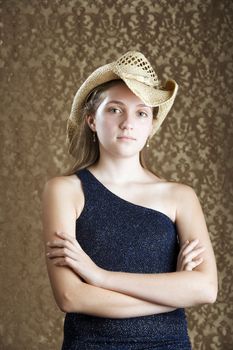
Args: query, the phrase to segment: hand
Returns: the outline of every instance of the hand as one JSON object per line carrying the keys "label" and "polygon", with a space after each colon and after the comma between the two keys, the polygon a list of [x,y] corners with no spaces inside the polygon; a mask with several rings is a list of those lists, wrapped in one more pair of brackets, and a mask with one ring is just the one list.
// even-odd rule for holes
{"label": "hand", "polygon": [[199,246],[198,245],[199,241],[196,239],[192,241],[191,242],[187,240],[181,247],[178,257],[177,263],[177,267],[176,271],[191,271],[196,267],[202,263],[204,259],[202,257],[198,257],[205,249],[205,247]]}
{"label": "hand", "polygon": [[47,243],[47,245],[50,249],[46,254],[49,259],[53,259],[56,266],[65,266],[70,268],[77,274],[82,278],[89,284],[95,285],[99,285],[103,279],[105,270],[97,266],[91,259],[83,250],[76,239],[69,235],[64,233],[56,232],[56,235],[60,238]]}

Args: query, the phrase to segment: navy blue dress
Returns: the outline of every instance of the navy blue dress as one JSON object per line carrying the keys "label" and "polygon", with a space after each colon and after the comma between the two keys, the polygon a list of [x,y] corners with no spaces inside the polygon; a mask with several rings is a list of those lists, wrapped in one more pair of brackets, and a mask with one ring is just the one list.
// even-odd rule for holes
{"label": "navy blue dress", "polygon": [[[83,210],[76,222],[76,229],[77,239],[84,250],[98,266],[111,271],[121,271],[135,273],[161,273],[172,272],[176,270],[176,264],[179,247],[177,236],[176,226],[168,216],[156,210],[131,203],[121,198],[110,191],[87,169],[78,170],[76,175],[80,178],[85,198],[85,202]],[[184,310],[180,308],[170,312],[148,316],[118,319],[97,317],[78,313],[67,313],[65,317],[64,330],[64,338],[62,350],[150,350],[154,349],[163,350],[190,350],[191,346],[187,330],[187,323]]]}

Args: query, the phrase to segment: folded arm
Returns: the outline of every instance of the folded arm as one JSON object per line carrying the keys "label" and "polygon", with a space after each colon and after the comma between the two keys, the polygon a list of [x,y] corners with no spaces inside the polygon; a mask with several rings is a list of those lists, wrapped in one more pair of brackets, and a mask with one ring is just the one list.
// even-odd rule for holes
{"label": "folded arm", "polygon": [[184,185],[178,185],[174,189],[174,195],[176,199],[176,223],[181,244],[188,240],[198,239],[201,245],[205,247],[203,254],[204,261],[193,271],[183,271],[170,273],[154,274],[139,274],[119,272],[103,271],[100,278],[93,280],[95,284],[103,288],[116,291],[152,302],[167,305],[174,307],[187,307],[205,303],[212,303],[216,300],[217,294],[217,273],[215,259],[204,217],[198,198],[192,188]]}
{"label": "folded arm", "polygon": [[[50,280],[55,299],[60,309],[65,312],[78,312],[101,317],[116,318],[121,318],[142,316],[172,311],[173,307],[156,304],[127,295],[95,286],[86,283],[69,267],[56,265],[56,259],[51,260],[46,257],[47,267]],[[46,183],[42,198],[42,212],[43,234],[46,250],[47,250],[46,242],[56,239],[55,233],[57,230],[70,233],[71,237],[75,238],[75,227],[76,219],[80,214],[84,200],[82,194],[81,187],[77,187],[77,193],[74,193],[74,183],[69,179],[65,177],[58,177],[50,180]],[[80,213],[75,208],[75,201],[80,197]]]}
{"label": "folded arm", "polygon": [[[75,219],[76,215],[73,209],[73,217],[71,216],[73,204],[68,209],[64,208],[59,199],[70,192],[66,189],[64,194],[59,193],[63,187],[50,184],[49,189],[44,193],[51,193],[44,196],[53,199],[49,206],[56,210],[56,219],[52,219],[52,213],[46,216],[52,224],[52,226],[47,225],[44,219],[45,232],[53,232],[53,235],[47,233],[45,240],[54,240],[52,260],[56,266],[51,267],[52,262],[48,260],[48,271],[53,270],[50,280],[55,294],[60,291],[61,295],[58,299],[58,304],[64,302],[66,310],[77,311],[99,315],[104,313],[105,317],[129,317],[170,311],[178,307],[185,307],[205,303],[215,302],[217,290],[217,277],[215,261],[204,218],[199,202],[193,190],[186,186],[174,194],[178,199],[176,220],[181,246],[186,240],[193,241],[197,236],[202,246],[206,247],[204,255],[204,260],[201,264],[191,261],[192,267],[195,271],[183,271],[171,273],[155,274],[138,274],[106,271],[96,266],[80,247],[77,247],[78,243],[75,238],[75,227],[69,226]],[[84,284],[80,279],[78,288],[65,284],[65,289],[60,287],[58,283],[54,282],[54,276],[58,273],[59,279],[63,280],[62,275],[67,276],[68,271],[74,273],[73,277],[69,276],[69,282],[74,278],[77,284],[78,275],[88,283]],[[64,235],[60,240],[56,241],[54,234],[57,230],[72,233],[71,240]],[[61,202],[70,203],[68,196],[66,201]],[[111,291],[118,294],[107,294]],[[55,270],[58,265],[60,270]],[[75,247],[70,243],[75,243]],[[62,207],[57,208],[58,204]],[[106,293],[104,297],[102,293]]]}

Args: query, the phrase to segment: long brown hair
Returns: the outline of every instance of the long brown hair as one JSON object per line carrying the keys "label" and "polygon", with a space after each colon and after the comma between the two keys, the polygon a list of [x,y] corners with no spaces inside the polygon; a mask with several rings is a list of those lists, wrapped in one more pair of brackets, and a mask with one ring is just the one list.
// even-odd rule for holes
{"label": "long brown hair", "polygon": [[[68,145],[69,149],[69,153],[76,154],[73,165],[63,174],[66,176],[72,175],[77,172],[77,171],[90,166],[94,164],[98,161],[99,157],[99,142],[97,136],[95,142],[93,142],[93,132],[90,128],[86,121],[85,117],[88,115],[94,115],[97,109],[103,100],[104,98],[104,94],[108,89],[121,83],[125,84],[123,80],[119,79],[115,79],[102,84],[93,89],[86,99],[83,107],[82,114],[82,120],[80,126],[77,130],[70,144]],[[147,154],[147,149],[146,144],[140,152],[140,162],[143,167],[158,176],[148,163]],[[153,107],[153,117],[155,120],[158,112],[158,107]]]}

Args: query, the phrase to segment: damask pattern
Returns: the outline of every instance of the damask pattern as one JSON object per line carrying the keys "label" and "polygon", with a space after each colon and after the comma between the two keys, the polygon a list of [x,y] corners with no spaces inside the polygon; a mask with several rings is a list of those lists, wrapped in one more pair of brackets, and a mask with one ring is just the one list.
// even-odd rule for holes
{"label": "damask pattern", "polygon": [[50,350],[59,349],[61,343],[63,314],[55,306],[48,279],[44,261],[43,245],[41,239],[41,195],[44,184],[48,178],[62,174],[71,162],[65,146],[66,123],[74,94],[81,83],[94,68],[111,61],[130,49],[140,50],[148,57],[161,79],[173,78],[179,83],[179,91],[173,109],[169,114],[160,131],[151,141],[149,159],[154,168],[165,177],[193,186],[202,204],[216,256],[219,274],[219,292],[217,302],[213,305],[191,308],[187,310],[191,338],[194,350],[232,350],[233,338],[233,295],[232,291],[233,249],[232,185],[233,163],[232,153],[233,141],[233,90],[232,35],[233,1],[137,0],[130,1],[120,0],[40,0],[1,0],[0,4],[1,12],[0,64],[1,76],[0,158],[2,167],[1,175],[1,291],[0,348],[4,350]]}

